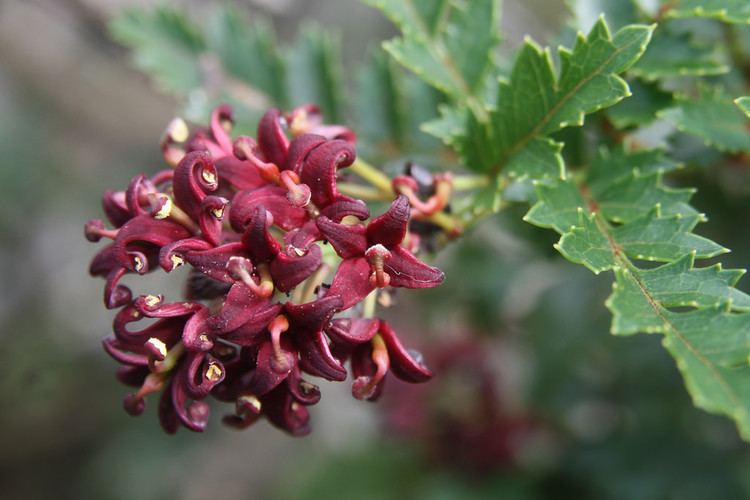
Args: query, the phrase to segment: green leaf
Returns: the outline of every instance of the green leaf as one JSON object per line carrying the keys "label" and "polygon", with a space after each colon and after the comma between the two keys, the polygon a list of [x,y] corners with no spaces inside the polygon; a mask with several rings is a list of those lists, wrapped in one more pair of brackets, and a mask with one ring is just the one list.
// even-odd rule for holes
{"label": "green leaf", "polygon": [[[642,332],[663,334],[665,346],[675,359],[696,405],[709,411],[726,415],[735,420],[743,437],[750,440],[750,297],[733,287],[745,271],[721,269],[720,265],[696,267],[696,260],[710,258],[726,251],[723,247],[691,232],[702,217],[687,204],[690,190],[673,190],[662,185],[661,173],[676,166],[663,161],[660,152],[641,152],[630,156],[621,150],[612,151],[602,150],[599,158],[590,169],[568,180],[537,182],[538,203],[527,213],[526,220],[536,225],[555,228],[562,236],[556,247],[569,260],[580,263],[597,273],[609,270],[614,272],[613,292],[606,304],[613,314],[612,333],[626,335]],[[642,265],[641,260],[658,260],[666,263],[657,267]]]}
{"label": "green leaf", "polygon": [[745,0],[680,0],[676,2],[668,0],[663,2],[667,17],[681,18],[690,17],[695,17],[714,18],[725,22],[732,23],[745,24],[750,23],[750,4]]}
{"label": "green leaf", "polygon": [[205,47],[205,42],[201,33],[180,10],[164,7],[148,11],[132,9],[115,18],[110,25],[110,31],[115,39],[132,50],[132,56],[137,67],[152,77],[161,90],[183,96],[202,85],[202,77],[198,57]]}
{"label": "green leaf", "polygon": [[263,93],[271,103],[286,108],[288,100],[286,95],[284,67],[281,57],[277,50],[277,43],[272,27],[264,20],[257,20],[251,23],[234,8],[227,6],[217,11],[209,23],[208,38],[208,49],[218,56],[225,72],[239,79],[255,90]]}
{"label": "green leaf", "polygon": [[702,138],[706,143],[722,151],[734,152],[745,151],[750,151],[750,132],[748,128],[747,118],[736,106],[733,101],[722,89],[702,89],[698,97],[682,96],[678,97],[676,106],[660,112],[659,116],[673,124],[681,131]]}
{"label": "green leaf", "polygon": [[572,51],[560,48],[561,70],[557,78],[550,53],[528,40],[521,49],[508,82],[500,82],[497,109],[491,113],[489,126],[475,113],[470,114],[464,138],[458,143],[458,149],[469,168],[484,172],[497,173],[503,169],[511,176],[558,177],[562,175],[558,144],[545,139],[547,135],[566,127],[582,125],[585,115],[614,104],[630,94],[627,83],[617,75],[628,69],[642,54],[651,36],[652,27],[633,25],[623,28],[612,37],[604,20],[600,19],[587,36],[580,34]]}
{"label": "green leaf", "polygon": [[673,105],[673,97],[671,93],[663,91],[656,83],[642,81],[634,78],[628,82],[632,95],[629,99],[624,100],[608,110],[607,115],[613,124],[619,129],[630,127],[638,127],[647,125],[655,120],[658,112]]}
{"label": "green leaf", "polygon": [[491,66],[494,50],[499,40],[497,29],[499,8],[497,0],[474,0],[470,1],[446,0],[366,0],[369,4],[379,9],[401,29],[403,36],[387,42],[383,45],[393,57],[428,83],[459,102],[463,102],[468,98],[481,95],[486,73]]}
{"label": "green leaf", "polygon": [[640,60],[630,69],[629,73],[647,80],[654,80],[677,76],[695,76],[716,75],[726,73],[731,69],[720,61],[715,46],[698,46],[693,43],[690,35],[686,33],[677,35],[661,29],[656,31],[648,49]]}
{"label": "green leaf", "polygon": [[741,97],[736,99],[735,99],[734,103],[743,111],[748,118],[750,118],[750,97]]}
{"label": "green leaf", "polygon": [[358,80],[359,85],[357,94],[356,105],[359,118],[357,132],[375,144],[401,146],[405,140],[407,124],[407,104],[403,82],[398,73],[394,62],[385,53],[375,50],[369,59],[368,64],[361,69]]}
{"label": "green leaf", "polygon": [[343,76],[340,36],[315,25],[306,25],[301,31],[286,58],[288,89],[291,105],[295,106],[307,103],[315,103],[320,106],[326,121],[332,123],[340,123],[344,121],[345,87]]}

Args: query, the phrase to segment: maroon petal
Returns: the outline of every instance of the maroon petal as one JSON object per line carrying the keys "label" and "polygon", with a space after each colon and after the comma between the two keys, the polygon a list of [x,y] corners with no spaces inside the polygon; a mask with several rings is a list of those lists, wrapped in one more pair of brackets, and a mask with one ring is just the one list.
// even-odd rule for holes
{"label": "maroon petal", "polygon": [[161,248],[159,256],[159,264],[166,272],[170,272],[180,265],[184,263],[185,258],[187,253],[202,251],[211,249],[212,245],[201,238],[186,238],[166,245]]}
{"label": "maroon petal", "polygon": [[206,196],[201,203],[201,212],[199,218],[199,224],[203,238],[215,246],[219,246],[220,242],[222,229],[222,223],[226,206],[229,202],[226,198],[215,196]]}
{"label": "maroon petal", "polygon": [[146,317],[153,318],[163,318],[184,316],[191,315],[205,308],[202,304],[194,302],[163,303],[163,296],[141,295],[134,301],[133,306],[139,313]]}
{"label": "maroon petal", "polygon": [[104,301],[106,309],[113,309],[124,305],[130,302],[132,298],[132,293],[130,289],[123,285],[119,285],[118,283],[122,276],[128,272],[125,267],[118,267],[111,270],[111,271],[107,276],[104,291]]}
{"label": "maroon petal", "polygon": [[246,256],[245,246],[239,242],[228,243],[205,251],[188,251],[184,258],[197,270],[209,277],[216,280],[229,283],[233,283],[236,279],[227,271],[227,265],[230,259],[237,256],[242,257]]}
{"label": "maroon petal", "polygon": [[343,260],[340,264],[327,295],[334,295],[343,298],[343,304],[340,310],[345,310],[357,304],[373,291],[375,287],[370,282],[369,277],[371,272],[369,264],[365,257],[349,259]]}
{"label": "maroon petal", "polygon": [[[321,249],[316,245],[312,245],[306,250],[299,249],[295,247],[289,247],[284,251],[279,253],[270,265],[270,271],[275,285],[277,289],[283,292],[288,292],[307,278],[319,267],[321,260]],[[298,255],[300,251],[303,255]]]}
{"label": "maroon petal", "polygon": [[171,396],[173,408],[176,415],[180,422],[188,429],[197,432],[203,432],[207,424],[210,412],[208,405],[202,401],[187,402],[189,398],[184,384],[184,380],[173,380],[171,384]]}
{"label": "maroon petal", "polygon": [[318,146],[326,142],[326,138],[313,134],[303,134],[292,141],[289,148],[286,163],[283,165],[284,169],[293,171],[299,175],[302,170],[303,164],[310,152]]}
{"label": "maroon petal", "polygon": [[399,195],[386,212],[380,216],[372,220],[367,227],[367,238],[370,245],[381,244],[387,248],[390,249],[401,244],[406,234],[410,215],[410,207],[408,199],[404,195]]}
{"label": "maroon petal", "polygon": [[310,133],[319,135],[331,140],[342,140],[355,145],[357,139],[356,134],[352,129],[341,125],[319,125],[311,128]]}
{"label": "maroon petal", "polygon": [[263,398],[262,397],[263,412],[270,423],[294,436],[300,436],[308,434],[311,429],[309,425],[309,413],[304,405],[297,403],[288,388],[286,384],[281,384]]}
{"label": "maroon petal", "polygon": [[372,358],[373,351],[371,343],[365,343],[357,346],[353,351],[351,357],[351,365],[353,381],[352,389],[353,395],[359,399],[365,399],[371,401],[377,400],[382,394],[386,378],[381,378],[377,383],[373,385],[373,377],[375,377],[378,369]]}
{"label": "maroon petal", "polygon": [[173,187],[175,204],[189,215],[193,220],[197,221],[201,212],[201,203],[207,192],[214,192],[218,187],[218,175],[214,164],[209,153],[201,151],[195,151],[186,154],[176,167],[173,180]]}
{"label": "maroon petal", "polygon": [[378,331],[380,320],[367,318],[340,318],[332,321],[331,326],[325,331],[332,339],[340,343],[353,344],[358,344],[370,341]]}
{"label": "maroon petal", "polygon": [[[269,311],[275,309],[277,314],[281,306],[271,303],[269,299],[261,299],[256,296],[247,285],[241,282],[236,282],[229,291],[224,304],[219,312],[214,316],[210,317],[208,322],[212,331],[217,334],[222,334],[234,331],[241,327],[247,327],[254,332],[256,325],[259,330],[264,329],[268,321],[264,322],[264,318],[270,315]],[[241,340],[233,336],[226,336],[227,340],[237,341]]]}
{"label": "maroon petal", "polygon": [[321,214],[336,222],[340,222],[345,216],[354,216],[361,220],[369,219],[370,213],[369,209],[364,201],[351,198],[340,194],[336,201],[321,210]]}
{"label": "maroon petal", "polygon": [[236,190],[254,189],[262,186],[266,183],[261,177],[257,169],[248,161],[242,161],[232,156],[226,156],[215,161],[215,165],[221,185],[228,186]]}
{"label": "maroon petal", "polygon": [[282,308],[282,304],[274,304],[267,302],[253,309],[251,319],[223,336],[224,339],[242,346],[252,346],[257,345],[268,324],[279,314]]}
{"label": "maroon petal", "polygon": [[424,365],[421,354],[415,351],[409,351],[404,348],[400,342],[395,331],[390,326],[387,322],[381,320],[380,329],[380,333],[386,345],[390,361],[390,370],[399,378],[405,381],[413,383],[425,382],[432,377],[432,372]]}
{"label": "maroon petal", "polygon": [[342,298],[334,295],[327,295],[327,296],[308,303],[300,304],[292,304],[290,301],[284,304],[285,313],[288,317],[290,323],[295,331],[306,331],[311,332],[321,330],[329,323],[331,318],[341,307],[343,302]]}
{"label": "maroon petal", "polygon": [[163,391],[159,401],[158,414],[160,423],[165,432],[172,434],[176,433],[179,426],[179,421],[174,407],[172,393],[172,387],[175,382],[170,382],[168,386]]}
{"label": "maroon petal", "polygon": [[119,191],[115,192],[108,190],[106,190],[102,198],[102,206],[107,218],[115,227],[119,227],[126,223],[131,217],[127,205],[125,191]]}
{"label": "maroon petal", "polygon": [[178,240],[187,238],[191,235],[183,226],[166,220],[158,220],[145,215],[134,218],[121,227],[114,242],[114,250],[121,265],[133,271],[142,272],[141,268],[147,262],[138,262],[128,255],[128,247],[135,243],[147,243],[157,247],[161,247]]}
{"label": "maroon petal", "polygon": [[[136,176],[132,179],[126,192],[126,201],[129,213],[133,217],[141,215],[148,215],[150,212],[150,204],[146,198],[148,192],[156,192],[155,188],[145,175],[141,174]],[[144,204],[149,207],[144,209]]]}
{"label": "maroon petal", "polygon": [[320,390],[317,386],[302,379],[299,367],[295,366],[289,374],[287,378],[287,383],[290,392],[299,403],[306,405],[311,405],[315,404],[320,400],[321,396]]}
{"label": "maroon petal", "polygon": [[151,373],[146,365],[142,366],[132,366],[126,365],[118,367],[116,374],[117,380],[128,386],[135,387],[140,387],[143,385],[145,378]]}
{"label": "maroon petal", "polygon": [[341,381],[345,380],[347,375],[346,371],[339,361],[331,354],[326,337],[321,330],[313,332],[295,332],[300,354],[300,365],[303,370],[312,375],[317,376],[333,381]]}
{"label": "maroon petal", "polygon": [[209,354],[190,352],[186,356],[184,368],[182,371],[184,376],[183,381],[187,395],[193,399],[202,399],[208,396],[212,389],[224,380],[225,376],[225,370],[223,364],[218,360]]}
{"label": "maroon petal", "polygon": [[124,343],[115,337],[108,337],[103,340],[102,344],[105,351],[114,359],[120,363],[133,366],[148,366],[149,360],[148,356],[142,352],[140,353],[135,353],[128,349]]}
{"label": "maroon petal", "polygon": [[225,128],[224,124],[226,123],[233,124],[233,117],[232,108],[228,105],[224,104],[215,108],[211,113],[210,124],[211,133],[214,140],[225,153],[229,155],[232,151],[232,140]]}
{"label": "maroon petal", "polygon": [[277,369],[278,365],[271,341],[264,341],[258,352],[256,368],[247,383],[246,390],[251,393],[260,396],[265,394],[272,390],[285,380],[291,371],[296,367],[297,361],[296,354],[288,340],[281,338],[281,355],[283,358],[282,364],[288,369],[281,371]]}
{"label": "maroon petal", "polygon": [[347,259],[362,256],[367,248],[367,240],[365,234],[365,227],[359,224],[355,225],[343,224],[336,223],[322,215],[315,220],[322,237],[329,242],[340,257]]}
{"label": "maroon petal", "polygon": [[301,182],[308,185],[312,192],[311,200],[317,207],[321,209],[335,202],[340,196],[336,186],[337,169],[353,164],[356,156],[355,151],[352,145],[343,141],[335,140],[325,142],[312,150],[303,164],[303,168],[300,176]]}
{"label": "maroon petal", "polygon": [[314,242],[322,239],[315,220],[309,220],[300,227],[285,234],[284,241],[286,245],[290,245],[296,248],[303,249],[307,248]]}
{"label": "maroon petal", "polygon": [[271,222],[268,217],[268,213],[264,206],[257,206],[251,216],[248,220],[242,237],[242,241],[251,260],[254,265],[273,260],[280,251],[280,245],[269,231]]}
{"label": "maroon petal", "polygon": [[205,307],[200,307],[202,308],[192,315],[185,325],[182,334],[182,340],[185,348],[191,351],[207,351],[213,348],[214,343],[209,334],[207,321],[209,316],[209,310]]}
{"label": "maroon petal", "polygon": [[275,164],[280,168],[284,165],[289,147],[289,141],[282,126],[282,117],[279,109],[272,109],[264,114],[259,123],[257,133],[258,145],[266,160]]}
{"label": "maroon petal", "polygon": [[396,287],[415,288],[432,288],[441,284],[444,279],[444,273],[439,269],[428,265],[416,258],[411,252],[400,246],[391,248],[391,258],[384,262],[384,269],[390,277],[390,286]]}
{"label": "maroon petal", "polygon": [[292,206],[287,199],[285,189],[275,186],[267,186],[256,190],[239,192],[233,199],[229,214],[230,224],[235,231],[242,232],[258,206],[262,206],[272,214],[274,224],[285,230],[291,230],[301,226],[307,219],[307,213],[305,209]]}

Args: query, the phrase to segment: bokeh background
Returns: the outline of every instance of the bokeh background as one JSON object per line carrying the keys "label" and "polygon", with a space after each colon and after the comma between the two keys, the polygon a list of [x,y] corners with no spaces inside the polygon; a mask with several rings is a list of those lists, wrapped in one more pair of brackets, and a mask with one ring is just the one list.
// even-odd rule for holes
{"label": "bokeh background", "polygon": [[[0,499],[192,499],[309,498],[376,499],[527,498],[662,499],[747,498],[750,493],[750,451],[738,439],[731,422],[694,410],[674,364],[652,335],[618,339],[608,335],[609,314],[603,306],[610,285],[563,261],[551,248],[555,236],[521,223],[522,208],[485,222],[462,241],[447,247],[436,259],[449,276],[442,288],[403,296],[392,317],[409,344],[419,347],[439,376],[426,386],[408,387],[389,380],[386,398],[376,405],[351,399],[348,384],[322,384],[323,401],[312,409],[314,431],[308,438],[290,438],[263,422],[241,433],[223,427],[215,417],[204,434],[163,435],[153,411],[132,419],[120,409],[126,391],[114,378],[115,364],[101,350],[100,341],[109,331],[112,315],[101,306],[101,282],[87,277],[87,266],[97,247],[83,240],[83,221],[100,215],[100,195],[105,188],[124,186],[132,175],[160,166],[159,137],[180,104],[159,92],[130,64],[127,51],[109,38],[107,23],[125,7],[153,5],[145,0],[1,0],[0,5],[0,391]],[[382,15],[352,0],[255,0],[235,3],[239,9],[271,18],[283,41],[291,38],[304,18],[342,32],[346,68],[355,67],[369,48],[394,32]],[[682,180],[702,187],[695,204],[713,216],[703,233],[736,250],[728,263],[740,266],[750,260],[746,217],[750,204],[747,171],[695,171]],[[506,0],[503,12],[504,49],[510,53],[526,33],[549,43],[566,18],[563,2]],[[215,2],[195,1],[174,2],[201,16]]]}

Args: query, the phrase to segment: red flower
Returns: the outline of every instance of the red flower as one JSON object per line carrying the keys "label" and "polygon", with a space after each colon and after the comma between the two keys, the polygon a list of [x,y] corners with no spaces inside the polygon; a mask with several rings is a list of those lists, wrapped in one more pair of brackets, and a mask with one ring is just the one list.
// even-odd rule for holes
{"label": "red flower", "polygon": [[[242,428],[262,417],[296,436],[310,431],[307,407],[321,399],[319,389],[302,378],[304,374],[338,382],[347,379],[346,360],[351,360],[354,396],[372,400],[381,392],[386,372],[415,383],[427,380],[432,373],[402,347],[391,327],[377,319],[334,316],[354,305],[379,286],[422,288],[438,285],[444,273],[421,262],[402,246],[409,221],[409,200],[401,195],[386,213],[365,225],[345,223],[351,218],[366,220],[370,212],[365,203],[338,192],[337,173],[355,161],[354,134],[345,127],[322,125],[315,107],[301,107],[289,114],[295,138],[287,137],[286,120],[278,110],[270,110],[259,122],[257,140],[247,137],[231,139],[232,113],[225,105],[213,111],[210,126],[190,133],[183,121],[172,122],[161,144],[166,161],[175,168],[151,177],[135,176],[126,191],[104,193],[103,205],[111,230],[100,220],[89,221],[84,228],[88,240],[111,239],[92,260],[90,274],[105,278],[105,306],[118,309],[111,336],[104,340],[104,349],[122,365],[117,377],[137,390],[125,397],[124,408],[132,415],[142,414],[147,394],[161,391],[158,416],[166,432],[175,432],[180,425],[196,432],[205,429],[209,414],[208,396],[235,403],[235,412],[224,421]],[[144,274],[160,268],[169,273],[181,265],[190,265],[187,294],[189,301],[166,303],[161,295],[135,296],[119,282],[125,274]],[[319,241],[329,241],[343,261],[331,253],[325,259]],[[146,317],[154,321],[138,331],[129,327]],[[329,288],[323,284],[333,272],[333,283]]]}

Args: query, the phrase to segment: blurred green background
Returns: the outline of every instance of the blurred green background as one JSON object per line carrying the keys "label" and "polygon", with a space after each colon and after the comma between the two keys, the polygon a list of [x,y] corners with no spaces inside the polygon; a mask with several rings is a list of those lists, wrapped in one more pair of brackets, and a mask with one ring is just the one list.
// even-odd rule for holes
{"label": "blurred green background", "polygon": [[[115,364],[101,350],[100,341],[109,331],[112,313],[102,308],[101,281],[87,277],[87,264],[97,249],[82,238],[83,221],[99,216],[102,190],[123,187],[134,174],[160,168],[158,140],[179,104],[159,93],[129,64],[127,51],[109,39],[106,23],[126,6],[151,6],[146,0],[5,0],[0,3],[0,262],[4,285],[0,290],[0,399],[0,498],[111,499],[247,499],[251,498],[434,499],[466,498],[731,499],[750,497],[750,453],[729,421],[694,410],[675,366],[654,335],[617,339],[608,334],[610,316],[603,305],[610,286],[585,271],[563,261],[551,247],[555,236],[521,223],[522,208],[488,221],[437,257],[449,276],[442,288],[401,296],[392,316],[407,343],[420,348],[437,371],[436,380],[415,389],[389,380],[385,399],[376,405],[351,399],[348,384],[323,384],[323,401],[312,409],[313,435],[299,440],[287,436],[262,422],[241,433],[221,427],[219,406],[204,436],[182,430],[174,437],[162,434],[152,407],[141,418],[131,418],[120,409],[126,391],[114,378]],[[351,0],[257,0],[234,3],[241,9],[270,16],[284,41],[290,39],[304,18],[342,31],[347,69],[355,66],[371,46],[394,33],[382,15]],[[750,254],[744,214],[750,210],[747,171],[699,171],[685,174],[686,182],[702,187],[695,204],[713,217],[703,233],[736,250],[728,263],[741,266]],[[508,53],[526,33],[549,43],[565,17],[562,1],[505,1],[502,20]],[[175,1],[199,16],[214,2]]]}

